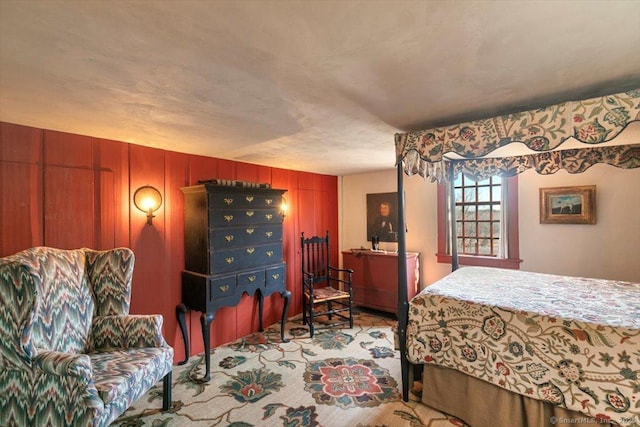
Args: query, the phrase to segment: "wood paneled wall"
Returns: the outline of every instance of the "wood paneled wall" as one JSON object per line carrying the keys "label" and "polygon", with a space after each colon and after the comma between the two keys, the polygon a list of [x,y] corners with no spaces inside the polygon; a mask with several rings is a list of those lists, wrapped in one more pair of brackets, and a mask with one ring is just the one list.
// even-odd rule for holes
{"label": "wood paneled wall", "polygon": [[[271,183],[273,188],[285,189],[289,210],[284,222],[284,257],[287,264],[287,287],[292,293],[289,316],[301,313],[299,233],[322,235],[327,229],[332,237],[332,262],[338,265],[337,177],[274,168],[150,148],[114,141],[0,122],[0,256],[6,256],[33,246],[68,248],[88,247],[100,250],[123,246],[130,247],[136,255],[132,292],[131,314],[161,313],[164,317],[164,333],[168,343],[174,347],[176,360],[184,358],[184,347],[175,316],[175,306],[181,301],[181,273],[184,267],[184,204],[180,187],[195,184],[201,179],[218,178]],[[238,306],[219,309],[212,324],[211,346],[223,344],[256,331],[258,326],[256,298],[245,295]],[[143,185],[152,185],[162,192],[163,202],[151,226],[146,224],[146,215],[135,208],[132,201],[134,190]],[[191,354],[203,352],[203,343],[198,312],[188,316]],[[282,307],[281,297],[277,294],[265,299],[265,326],[278,322]]]}

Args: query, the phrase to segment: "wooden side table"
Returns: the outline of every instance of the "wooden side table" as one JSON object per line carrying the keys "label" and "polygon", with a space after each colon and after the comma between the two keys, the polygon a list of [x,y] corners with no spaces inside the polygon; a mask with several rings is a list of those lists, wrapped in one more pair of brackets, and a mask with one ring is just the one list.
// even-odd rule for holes
{"label": "wooden side table", "polygon": [[[354,271],[353,276],[353,301],[355,305],[371,308],[391,313],[397,314],[398,306],[398,257],[396,253],[366,250],[348,250],[343,252],[343,267]],[[407,252],[407,281],[406,285],[409,300],[419,292],[419,261],[420,253]]]}

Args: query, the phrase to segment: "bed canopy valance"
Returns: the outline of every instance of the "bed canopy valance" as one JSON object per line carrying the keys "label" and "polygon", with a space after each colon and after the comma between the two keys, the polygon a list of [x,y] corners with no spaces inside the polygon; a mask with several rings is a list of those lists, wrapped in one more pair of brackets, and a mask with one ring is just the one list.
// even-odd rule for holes
{"label": "bed canopy valance", "polygon": [[619,145],[614,140],[631,122],[640,121],[640,89],[622,93],[579,101],[571,101],[534,110],[516,113],[444,127],[399,134],[395,136],[396,160],[407,175],[419,175],[434,181],[443,182],[447,181],[448,171],[444,164],[447,160],[465,160],[461,162],[454,162],[454,176],[461,172],[472,178],[482,180],[494,175],[511,176],[532,168],[541,174],[552,174],[563,168],[570,173],[579,173],[598,163],[605,163],[622,168],[640,168],[640,141],[635,141],[631,144]]}
{"label": "bed canopy valance", "polygon": [[[534,110],[516,113],[439,128],[395,134],[398,204],[398,283],[406,283],[406,242],[404,216],[404,192],[403,175],[419,175],[432,181],[452,183],[454,177],[461,173],[475,180],[483,180],[492,176],[512,176],[533,168],[539,174],[551,174],[563,169],[570,173],[579,173],[598,163],[604,163],[621,168],[640,168],[640,141],[635,132],[633,138],[617,138],[631,122],[640,122],[640,89],[579,101],[571,101]],[[406,340],[408,313],[407,287],[398,286],[398,329],[402,368],[403,400],[408,401],[410,371],[406,353]],[[457,269],[456,245],[452,243],[452,270]],[[454,197],[451,191],[449,197],[450,210],[453,211]]]}

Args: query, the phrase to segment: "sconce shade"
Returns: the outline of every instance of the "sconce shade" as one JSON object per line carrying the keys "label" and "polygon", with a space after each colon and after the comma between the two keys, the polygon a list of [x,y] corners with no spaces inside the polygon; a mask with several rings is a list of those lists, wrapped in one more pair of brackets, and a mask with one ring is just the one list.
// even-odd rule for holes
{"label": "sconce shade", "polygon": [[288,212],[288,207],[286,199],[283,197],[282,196],[280,207],[280,212],[283,218],[286,217],[286,216]]}
{"label": "sconce shade", "polygon": [[151,186],[142,186],[135,191],[134,196],[134,205],[141,211],[147,214],[147,224],[152,225],[153,213],[159,209],[162,203],[162,197],[159,191],[155,188]]}

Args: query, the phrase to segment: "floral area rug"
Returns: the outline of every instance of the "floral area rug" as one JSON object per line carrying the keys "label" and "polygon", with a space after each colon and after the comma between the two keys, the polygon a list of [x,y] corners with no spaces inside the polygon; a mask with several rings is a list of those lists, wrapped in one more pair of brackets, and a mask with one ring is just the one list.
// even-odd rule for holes
{"label": "floral area rug", "polygon": [[353,329],[331,329],[317,331],[312,339],[298,317],[287,321],[287,335],[291,342],[283,343],[280,339],[278,323],[260,333],[255,333],[231,343],[211,350],[211,380],[205,384],[198,380],[204,376],[204,354],[193,356],[184,366],[174,366],[173,376],[172,409],[161,412],[162,382],[158,384],[140,399],[112,425],[117,427],[208,426],[299,426],[351,427],[360,426],[463,426],[460,421],[436,411],[418,402],[419,397],[413,395],[409,402],[402,401],[399,351],[394,350],[394,338],[392,328],[397,323],[391,319],[368,313],[357,313]]}

